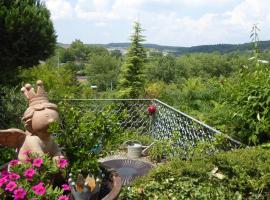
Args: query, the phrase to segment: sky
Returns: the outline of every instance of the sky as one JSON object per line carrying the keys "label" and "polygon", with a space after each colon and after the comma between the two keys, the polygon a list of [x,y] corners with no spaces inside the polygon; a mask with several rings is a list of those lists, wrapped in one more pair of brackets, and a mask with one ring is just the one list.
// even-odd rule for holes
{"label": "sky", "polygon": [[50,11],[51,15],[58,38],[58,42],[65,43],[70,43],[76,39],[88,44],[105,44],[115,42],[128,42],[132,33],[133,21],[138,20],[144,30],[143,34],[147,43],[176,46],[192,46],[210,44],[222,44],[226,43],[235,44],[250,42],[250,32],[253,24],[257,24],[260,29],[259,36],[259,40],[270,40],[270,0],[43,0]]}

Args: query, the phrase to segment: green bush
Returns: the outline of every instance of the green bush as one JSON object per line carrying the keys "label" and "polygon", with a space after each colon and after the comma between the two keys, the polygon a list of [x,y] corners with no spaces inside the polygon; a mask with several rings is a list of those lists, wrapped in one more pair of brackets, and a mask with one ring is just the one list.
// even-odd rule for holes
{"label": "green bush", "polygon": [[26,69],[21,71],[21,76],[24,82],[26,83],[30,83],[35,84],[36,80],[41,80],[44,82],[45,88],[50,98],[57,99],[75,98],[79,98],[81,93],[81,88],[75,77],[75,73],[66,66],[62,66],[58,67],[52,65],[46,64],[41,64],[39,65],[34,67],[30,69]]}
{"label": "green bush", "polygon": [[105,107],[102,113],[88,111],[85,106],[83,110],[80,106],[76,106],[71,102],[60,102],[58,106],[59,106],[61,119],[61,127],[56,124],[50,127],[50,131],[57,134],[57,140],[58,144],[62,147],[65,154],[70,162],[70,170],[75,173],[76,173],[81,169],[89,171],[96,173],[98,169],[97,159],[101,156],[107,153],[115,148],[114,141],[118,141],[119,136],[123,131],[118,122],[119,115],[111,112],[111,107],[109,106]]}
{"label": "green bush", "polygon": [[270,113],[269,109],[270,105],[270,73],[268,68],[262,66],[255,69],[253,68],[248,71],[246,70],[226,80],[223,87],[223,94],[221,94],[220,98],[212,110],[209,115],[209,121],[212,121],[212,124],[216,125],[222,128],[221,130],[246,144],[259,144],[269,142],[270,138],[270,126],[269,122],[270,118]]}
{"label": "green bush", "polygon": [[[196,156],[188,160],[183,160],[176,158],[166,163],[159,166],[151,171],[148,176],[137,179],[132,186],[123,188],[120,197],[121,200],[136,199],[165,199],[231,199],[270,199],[270,163],[269,150],[258,147],[256,148],[251,148],[235,150],[228,152],[222,152],[210,157],[204,157]],[[223,177],[218,178],[217,173],[223,175]],[[217,171],[218,172],[213,171],[217,166]]]}
{"label": "green bush", "polygon": [[[11,87],[2,86],[4,87],[0,87],[0,129],[17,128],[24,130],[23,123],[21,122],[21,118],[26,108],[27,108],[26,101],[20,91],[18,87],[10,88]],[[9,161],[16,156],[15,154],[15,150],[10,148],[4,147],[0,145],[0,166]]]}

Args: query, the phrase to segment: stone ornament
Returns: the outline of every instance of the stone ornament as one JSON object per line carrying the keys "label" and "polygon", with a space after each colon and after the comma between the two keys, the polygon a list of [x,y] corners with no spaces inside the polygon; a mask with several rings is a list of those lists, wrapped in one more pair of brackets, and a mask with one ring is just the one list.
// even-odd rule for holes
{"label": "stone ornament", "polygon": [[43,82],[39,80],[37,83],[37,89],[36,93],[30,84],[26,84],[21,90],[27,98],[29,102],[29,106],[25,112],[22,119],[25,125],[26,131],[14,128],[4,130],[0,130],[0,145],[19,149],[18,158],[21,161],[25,161],[27,157],[24,152],[36,153],[40,155],[47,154],[51,156],[55,160],[57,160],[64,157],[63,156],[57,144],[53,140],[50,133],[48,132],[49,124],[59,120],[58,110],[57,105],[49,102],[47,94],[44,89]]}

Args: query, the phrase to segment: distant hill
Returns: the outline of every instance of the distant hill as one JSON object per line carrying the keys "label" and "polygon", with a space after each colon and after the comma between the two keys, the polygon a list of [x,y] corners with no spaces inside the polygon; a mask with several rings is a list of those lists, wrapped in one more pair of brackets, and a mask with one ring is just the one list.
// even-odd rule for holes
{"label": "distant hill", "polygon": [[[162,46],[164,45],[151,44],[148,43],[144,44],[145,48],[153,49],[157,51],[164,52],[173,53],[178,55],[192,53],[209,53],[214,52],[227,53],[235,51],[239,51],[241,52],[248,51],[252,49],[252,43],[236,44],[225,44],[207,45],[203,45],[188,47]],[[110,49],[126,49],[129,47],[130,43],[111,43],[107,44],[96,44],[94,45],[103,46]],[[269,49],[270,49],[270,40],[266,41],[260,41],[259,44],[259,48],[263,51]],[[67,44],[58,44],[61,46],[65,48],[66,48],[70,45]],[[89,44],[89,45],[93,45],[93,44]]]}
{"label": "distant hill", "polygon": [[[169,52],[177,54],[198,53],[209,53],[214,52],[227,53],[235,51],[239,51],[243,52],[244,51],[248,51],[252,49],[252,43],[236,44],[225,44],[207,45],[203,45],[188,47],[165,46],[153,44],[147,44],[147,43],[143,45],[147,48],[155,49],[162,52]],[[127,48],[131,44],[127,43],[110,43],[105,45],[108,48]],[[259,46],[262,51],[269,49],[270,49],[270,40],[268,41],[261,41],[259,42]]]}

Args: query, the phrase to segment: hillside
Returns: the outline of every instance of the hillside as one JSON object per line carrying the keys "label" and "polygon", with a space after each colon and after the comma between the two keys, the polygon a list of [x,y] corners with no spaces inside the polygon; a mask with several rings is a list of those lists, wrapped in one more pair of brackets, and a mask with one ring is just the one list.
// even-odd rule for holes
{"label": "hillside", "polygon": [[[162,45],[152,44],[147,43],[143,45],[147,48],[156,50],[162,52],[166,52],[173,53],[178,55],[190,53],[209,53],[214,52],[227,53],[235,51],[239,51],[241,52],[248,51],[252,49],[252,44],[250,43],[236,44],[225,44],[207,45],[203,45],[188,47],[165,46]],[[87,44],[90,45],[98,45],[103,46],[109,49],[116,49],[123,50],[128,48],[130,44],[131,43],[110,43],[108,44]],[[259,47],[262,51],[266,50],[270,48],[270,40],[266,41],[260,41],[259,43]],[[70,45],[69,44],[65,44],[59,43],[59,45],[65,48],[66,48]]]}
{"label": "hillside", "polygon": [[[252,49],[252,45],[251,43],[237,44],[226,44],[206,45],[202,45],[189,47],[185,47],[165,46],[145,43],[144,47],[154,49],[163,52],[171,52],[177,54],[177,55],[191,53],[208,53],[217,51],[218,52],[223,53],[227,53],[235,51],[248,51]],[[124,49],[128,47],[130,43],[111,43],[104,45],[108,48],[122,48]],[[266,50],[270,48],[270,40],[268,41],[263,41],[259,42],[259,46],[262,51]]]}

